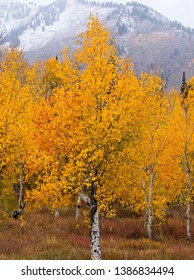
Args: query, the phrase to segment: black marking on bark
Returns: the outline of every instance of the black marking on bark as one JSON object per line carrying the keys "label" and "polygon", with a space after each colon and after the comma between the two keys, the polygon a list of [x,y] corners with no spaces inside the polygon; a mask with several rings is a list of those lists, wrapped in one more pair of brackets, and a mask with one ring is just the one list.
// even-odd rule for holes
{"label": "black marking on bark", "polygon": [[24,203],[22,207],[19,208],[21,209],[14,211],[16,212],[13,212],[12,216],[15,220],[18,219],[19,216],[23,213],[25,206],[25,205]]}

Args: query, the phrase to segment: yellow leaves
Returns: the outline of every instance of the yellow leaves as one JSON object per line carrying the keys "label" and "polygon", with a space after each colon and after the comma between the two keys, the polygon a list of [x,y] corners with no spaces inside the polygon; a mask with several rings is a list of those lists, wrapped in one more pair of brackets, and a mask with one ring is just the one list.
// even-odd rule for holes
{"label": "yellow leaves", "polygon": [[0,150],[1,160],[4,164],[4,169],[7,168],[8,164],[11,165],[17,164],[20,159],[26,155],[27,152],[30,148],[32,143],[31,141],[33,128],[32,127],[32,121],[31,117],[32,109],[32,98],[29,87],[26,83],[26,78],[28,70],[27,62],[22,58],[22,53],[14,49],[12,50],[6,50],[2,53],[1,72],[0,95],[0,132],[0,140],[1,146]]}
{"label": "yellow leaves", "polygon": [[26,201],[29,202],[33,202],[33,204],[37,207],[42,207],[42,205],[45,205],[50,207],[53,209],[63,206],[67,206],[70,202],[72,197],[72,193],[69,192],[69,187],[64,185],[64,181],[62,182],[58,182],[56,177],[55,174],[48,174],[48,173],[38,182],[37,180],[36,187],[32,190],[27,192],[26,197]]}
{"label": "yellow leaves", "polygon": [[100,209],[101,213],[107,217],[111,218],[115,216],[116,214],[116,210],[113,205],[113,202],[117,199],[117,195],[112,188],[109,187],[105,185],[102,186],[104,187],[99,188],[97,192],[97,196],[96,197],[99,202],[100,202],[99,207],[99,211]]}
{"label": "yellow leaves", "polygon": [[[86,32],[79,35],[80,45],[73,53],[67,49],[62,52],[62,61],[52,58],[42,62],[36,62],[31,68],[22,59],[22,55],[16,51],[6,53],[3,59],[0,88],[0,146],[1,162],[7,166],[9,162],[14,166],[22,159],[25,164],[25,183],[31,185],[26,195],[26,200],[34,203],[35,206],[49,205],[52,209],[71,204],[80,189],[85,189],[89,192],[93,183],[97,189],[96,197],[101,211],[111,217],[115,215],[114,202],[130,206],[134,211],[139,212],[146,209],[148,202],[145,197],[149,193],[152,177],[156,174],[153,184],[153,208],[156,216],[160,217],[165,205],[171,198],[167,198],[167,194],[172,194],[170,188],[175,189],[175,181],[170,181],[171,174],[177,170],[180,178],[181,168],[177,169],[178,147],[182,152],[181,143],[184,139],[184,132],[186,127],[181,124],[184,114],[179,112],[180,106],[175,96],[171,99],[164,94],[162,81],[155,75],[142,74],[138,79],[135,75],[132,62],[127,58],[122,60],[117,56],[117,52],[109,31],[98,19],[91,15]],[[192,131],[192,124],[193,112],[191,112],[188,131]],[[144,178],[145,188],[142,187],[142,178]],[[174,137],[179,129],[179,138]],[[193,143],[188,150],[192,153]],[[194,90],[190,87],[191,95]]]}

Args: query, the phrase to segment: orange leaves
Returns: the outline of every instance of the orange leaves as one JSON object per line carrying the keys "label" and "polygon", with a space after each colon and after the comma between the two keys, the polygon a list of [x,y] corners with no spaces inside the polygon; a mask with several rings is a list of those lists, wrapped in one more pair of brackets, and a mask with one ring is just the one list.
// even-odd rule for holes
{"label": "orange leaves", "polygon": [[[129,61],[121,61],[116,55],[117,52],[115,47],[110,41],[109,30],[100,24],[99,20],[91,16],[88,28],[85,34],[80,35],[81,41],[81,48],[77,48],[76,51],[71,53],[67,50],[62,53],[62,63],[50,60],[45,63],[45,72],[43,80],[43,84],[51,85],[55,84],[51,92],[49,89],[49,98],[38,102],[35,106],[33,120],[35,127],[35,137],[34,141],[38,149],[37,170],[41,175],[41,185],[37,193],[37,189],[32,195],[41,196],[42,191],[47,188],[49,194],[50,189],[55,190],[56,196],[60,201],[63,197],[60,191],[60,186],[63,181],[63,192],[67,192],[73,194],[83,187],[90,189],[92,183],[95,183],[101,193],[109,188],[112,189],[110,197],[106,199],[109,205],[116,199],[117,195],[112,186],[111,181],[106,181],[106,188],[104,183],[107,167],[110,166],[109,171],[116,165],[118,160],[117,156],[119,151],[121,152],[128,140],[132,138],[133,130],[137,124],[136,117],[133,113],[137,107],[136,97],[138,93],[137,85],[138,81],[134,74]],[[31,169],[34,173],[36,168],[36,163],[32,164],[33,160],[36,161],[36,158],[31,157]],[[42,167],[38,162],[42,159]],[[101,204],[104,196],[100,196]],[[48,195],[48,203],[50,203],[50,196]],[[49,161],[47,165],[47,158]]]}
{"label": "orange leaves", "polygon": [[[0,158],[1,180],[2,192],[6,194],[6,190],[11,195],[14,201],[14,191],[13,186],[19,184],[20,172],[18,169],[19,164],[25,162],[28,154],[32,153],[33,149],[33,140],[32,142],[33,135],[32,112],[33,103],[32,96],[30,92],[30,88],[27,82],[29,67],[26,61],[24,60],[21,52],[15,49],[11,49],[2,51],[1,62],[0,85],[0,145]],[[9,194],[7,197],[9,202]]]}
{"label": "orange leaves", "polygon": [[[91,15],[86,32],[80,35],[79,47],[73,51],[63,50],[61,62],[56,57],[43,62],[37,62],[31,67],[23,60],[20,52],[14,51],[6,51],[3,57],[0,88],[0,147],[1,163],[5,165],[9,163],[16,164],[22,160],[25,164],[25,181],[30,187],[26,198],[37,206],[48,205],[53,208],[72,203],[79,190],[84,189],[89,192],[93,183],[97,188],[97,196],[101,210],[114,215],[113,205],[115,201],[129,206],[136,212],[144,211],[152,203],[153,211],[157,217],[161,216],[167,203],[175,198],[176,184],[175,179],[180,180],[182,176],[180,164],[181,154],[184,148],[186,125],[183,121],[185,116],[179,101],[176,96],[168,97],[164,94],[162,81],[155,75],[142,74],[138,79],[135,74],[130,59],[122,59],[117,56],[117,51],[107,28],[96,18]],[[192,120],[194,116],[192,102],[193,88],[191,79],[190,84],[189,114],[187,127],[189,132],[188,155],[192,160],[193,142],[193,125]]]}
{"label": "orange leaves", "polygon": [[2,58],[3,62],[1,66],[2,67],[0,89],[0,125],[2,132],[0,137],[0,141],[4,143],[4,147],[1,152],[4,154],[8,153],[10,157],[11,156],[16,157],[20,154],[20,156],[25,149],[27,142],[25,138],[27,134],[29,135],[30,131],[29,127],[31,126],[30,119],[32,100],[30,93],[29,87],[25,82],[28,67],[26,62],[22,58],[21,53],[14,50],[5,51]]}

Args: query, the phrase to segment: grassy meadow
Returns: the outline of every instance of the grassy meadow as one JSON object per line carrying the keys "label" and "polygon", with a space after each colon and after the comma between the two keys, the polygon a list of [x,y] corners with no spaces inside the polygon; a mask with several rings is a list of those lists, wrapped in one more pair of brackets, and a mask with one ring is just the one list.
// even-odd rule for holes
{"label": "grassy meadow", "polygon": [[[0,260],[36,260],[40,259],[45,260],[67,260],[90,259],[90,230],[82,214],[78,223],[75,219],[75,209],[61,210],[59,218],[56,221],[49,211],[45,209],[40,210],[26,211],[22,217],[16,221],[10,216],[0,223]],[[117,218],[109,219],[102,217],[100,219],[101,241],[102,259],[111,260],[119,259],[120,260],[160,260],[175,260],[194,259],[194,241],[186,241],[186,233],[184,215],[179,215],[175,212],[171,213],[163,225],[155,225],[154,230],[154,239],[150,240],[146,238],[144,226],[144,219],[141,217],[135,217],[126,211],[125,213],[120,213]],[[194,230],[194,226],[190,229]]]}

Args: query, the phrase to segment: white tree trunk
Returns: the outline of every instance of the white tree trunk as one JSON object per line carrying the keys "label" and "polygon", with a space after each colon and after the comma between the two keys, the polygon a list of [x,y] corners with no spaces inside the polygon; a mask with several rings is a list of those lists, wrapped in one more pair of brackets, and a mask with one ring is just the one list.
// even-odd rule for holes
{"label": "white tree trunk", "polygon": [[[91,213],[90,217],[91,221],[91,256],[92,260],[100,260],[101,258],[100,236],[99,219],[98,208],[97,201],[95,197],[96,191],[96,186],[93,184],[91,188],[91,198],[88,197],[85,193],[81,192],[78,193],[78,203],[80,203],[82,201],[91,207]],[[76,220],[78,214],[80,209],[76,209]]]}
{"label": "white tree trunk", "polygon": [[81,199],[78,193],[78,198],[76,208],[76,221],[78,221],[80,216],[81,200]]}
{"label": "white tree trunk", "polygon": [[[142,188],[144,192],[144,198],[146,205],[148,205],[148,201],[146,188],[144,176],[142,175],[141,181],[142,185]],[[148,214],[148,207],[146,207],[144,217],[144,225],[145,229],[147,228]]]}
{"label": "white tree trunk", "polygon": [[187,239],[189,240],[191,239],[191,235],[190,220],[190,199],[191,185],[191,181],[190,170],[188,166],[188,161],[186,165],[187,166],[186,170],[187,170],[188,183],[187,184],[187,190],[186,207],[186,225]]}
{"label": "white tree trunk", "polygon": [[92,260],[100,260],[101,258],[100,238],[99,220],[98,209],[98,205],[96,197],[96,190],[97,188],[94,182],[93,181],[91,188],[91,197],[90,201],[91,205],[91,217],[90,215],[91,221],[91,256]]}
{"label": "white tree trunk", "polygon": [[190,240],[191,239],[191,235],[190,222],[190,205],[189,200],[186,205],[186,225],[187,235],[187,239]]}
{"label": "white tree trunk", "polygon": [[150,182],[149,194],[148,207],[148,213],[147,230],[148,238],[151,239],[152,239],[152,201],[153,189],[154,177],[155,177],[153,172],[152,177],[152,178]]}
{"label": "white tree trunk", "polygon": [[190,197],[192,182],[191,175],[191,171],[189,162],[189,156],[188,147],[189,143],[188,126],[188,110],[185,106],[184,110],[185,116],[185,123],[186,135],[184,151],[184,167],[187,177],[187,190],[186,207],[186,225],[187,239],[190,240],[191,238],[190,220]]}
{"label": "white tree trunk", "polygon": [[[190,200],[191,184],[191,180],[190,171],[189,167],[187,167],[187,175],[188,179],[187,188],[187,192],[186,207],[186,225],[187,239],[189,240],[191,239],[191,235],[190,220]],[[188,162],[187,165],[188,166]]]}
{"label": "white tree trunk", "polygon": [[98,210],[97,210],[94,215],[93,218],[91,225],[91,250],[92,260],[100,260],[101,258],[100,238],[99,221],[99,219]]}
{"label": "white tree trunk", "polygon": [[[142,182],[142,188],[144,192],[144,198],[147,205],[146,209],[145,210],[145,222],[147,229],[147,235],[149,239],[152,239],[152,218],[153,220],[152,211],[152,202],[153,190],[154,182],[156,177],[155,170],[155,164],[153,163],[150,167],[151,172],[151,176],[149,186],[149,194],[148,191],[146,189],[146,183],[143,175],[142,174],[142,179],[141,184]],[[145,168],[146,172],[147,174],[147,168]]]}
{"label": "white tree trunk", "polygon": [[148,238],[151,239],[152,239],[152,209],[150,205],[148,208],[147,214],[148,212],[147,221],[147,230]]}

